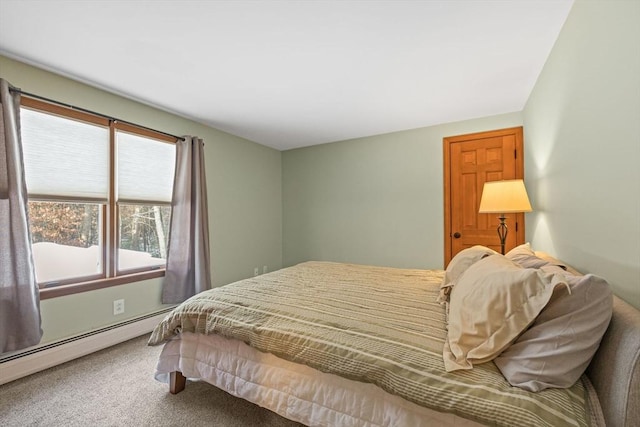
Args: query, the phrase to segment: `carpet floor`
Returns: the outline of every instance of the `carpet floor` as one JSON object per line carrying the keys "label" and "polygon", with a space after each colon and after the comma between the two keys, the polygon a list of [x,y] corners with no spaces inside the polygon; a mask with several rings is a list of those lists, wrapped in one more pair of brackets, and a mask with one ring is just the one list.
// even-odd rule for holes
{"label": "carpet floor", "polygon": [[157,382],[153,377],[154,369],[162,346],[150,347],[146,345],[148,336],[146,335],[123,343],[12,382],[0,387],[0,427],[29,426],[172,426],[263,427],[299,427],[300,425],[263,408],[228,394],[204,382],[189,382],[185,390],[177,395],[170,395],[167,384]]}

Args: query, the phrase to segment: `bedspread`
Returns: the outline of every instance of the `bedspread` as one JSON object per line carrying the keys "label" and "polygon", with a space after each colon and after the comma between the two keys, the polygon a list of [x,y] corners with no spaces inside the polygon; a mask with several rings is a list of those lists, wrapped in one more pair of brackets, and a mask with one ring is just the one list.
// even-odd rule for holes
{"label": "bedspread", "polygon": [[485,424],[511,426],[565,426],[588,426],[586,395],[582,380],[569,389],[549,389],[535,394],[510,386],[492,362],[479,365],[468,371],[445,372],[442,357],[442,350],[446,334],[444,309],[436,301],[443,275],[442,270],[415,270],[321,262],[307,262],[288,268],[207,291],[192,297],[169,314],[155,329],[149,341],[151,345],[159,344],[184,331],[206,334],[218,334],[243,341],[261,351],[350,379],[372,383],[391,393],[428,408],[451,413]]}

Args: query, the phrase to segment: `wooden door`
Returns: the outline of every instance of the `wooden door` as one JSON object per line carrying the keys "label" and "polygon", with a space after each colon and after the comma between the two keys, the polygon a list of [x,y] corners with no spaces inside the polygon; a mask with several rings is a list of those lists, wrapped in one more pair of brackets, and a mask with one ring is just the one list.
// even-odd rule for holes
{"label": "wooden door", "polygon": [[[499,252],[500,244],[497,229],[499,223],[498,214],[478,214],[484,182],[508,179],[523,179],[523,136],[522,127],[498,130],[444,138],[444,165],[445,259],[445,267],[460,250],[479,244],[490,247]],[[508,233],[505,247],[506,251],[524,242],[524,214],[507,214]]]}

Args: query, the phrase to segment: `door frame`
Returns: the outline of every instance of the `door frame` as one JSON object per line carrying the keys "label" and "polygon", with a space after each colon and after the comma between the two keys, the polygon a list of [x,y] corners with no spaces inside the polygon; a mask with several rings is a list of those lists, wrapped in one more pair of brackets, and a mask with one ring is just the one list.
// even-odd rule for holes
{"label": "door frame", "polygon": [[[516,158],[516,179],[524,179],[524,160],[523,137],[523,126],[507,128],[489,131],[478,132],[467,134],[447,137],[443,137],[444,200],[444,269],[452,258],[451,254],[452,248],[451,239],[452,235],[451,224],[451,171],[450,166],[451,156],[450,152],[451,148],[451,144],[472,140],[510,135],[515,135],[515,140],[516,148],[514,154]],[[516,214],[518,226],[516,232],[516,242],[524,242],[525,238],[525,222],[523,213]]]}

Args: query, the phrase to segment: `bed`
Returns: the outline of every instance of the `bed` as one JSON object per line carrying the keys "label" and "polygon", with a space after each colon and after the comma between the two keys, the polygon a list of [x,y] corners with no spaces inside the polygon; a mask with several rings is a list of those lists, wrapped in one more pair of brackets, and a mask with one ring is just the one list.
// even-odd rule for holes
{"label": "bed", "polygon": [[198,294],[176,308],[156,327],[149,341],[150,346],[164,344],[156,369],[155,378],[168,383],[173,394],[185,388],[186,379],[203,380],[236,396],[257,404],[292,420],[311,426],[475,426],[479,425],[540,426],[638,425],[640,418],[640,313],[614,296],[611,320],[597,352],[585,373],[568,388],[549,388],[533,392],[511,385],[494,362],[474,364],[473,369],[445,371],[442,350],[449,338],[447,306],[440,301],[446,271],[401,269],[326,262],[307,262]]}

